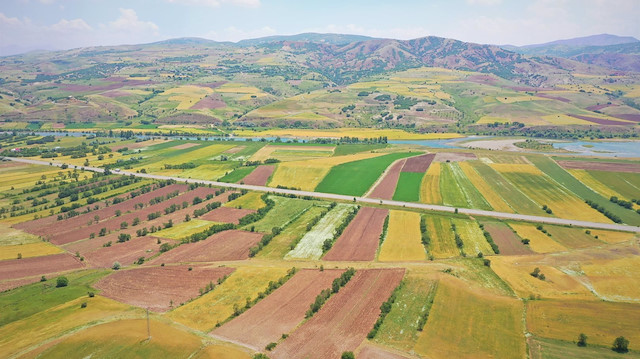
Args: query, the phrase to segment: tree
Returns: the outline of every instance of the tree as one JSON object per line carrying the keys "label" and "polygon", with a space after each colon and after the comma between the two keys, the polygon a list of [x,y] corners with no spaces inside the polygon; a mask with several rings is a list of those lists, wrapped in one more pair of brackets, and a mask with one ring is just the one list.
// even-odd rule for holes
{"label": "tree", "polygon": [[577,346],[582,347],[586,347],[587,345],[587,339],[588,337],[583,333],[581,333],[578,338]]}
{"label": "tree", "polygon": [[612,348],[612,350],[617,352],[620,353],[624,353],[628,352],[628,348],[629,342],[624,336],[618,336],[614,341]]}
{"label": "tree", "polygon": [[114,270],[119,270],[121,267],[120,263],[116,261],[116,262],[113,263],[112,268]]}
{"label": "tree", "polygon": [[62,276],[60,277],[58,277],[56,281],[56,287],[64,287],[68,286],[68,280],[66,277]]}
{"label": "tree", "polygon": [[353,352],[349,351],[342,352],[341,359],[355,359],[355,356]]}

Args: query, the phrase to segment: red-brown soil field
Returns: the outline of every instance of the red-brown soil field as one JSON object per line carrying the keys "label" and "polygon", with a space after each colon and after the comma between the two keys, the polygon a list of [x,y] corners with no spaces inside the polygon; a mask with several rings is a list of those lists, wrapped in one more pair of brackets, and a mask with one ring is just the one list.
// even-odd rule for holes
{"label": "red-brown soil field", "polygon": [[407,159],[405,164],[402,169],[402,172],[408,172],[425,173],[428,169],[435,157],[435,154],[427,154],[424,155],[413,157]]}
{"label": "red-brown soil field", "polygon": [[545,98],[560,101],[566,103],[572,102],[568,99],[563,97],[558,96],[554,96],[547,94],[542,93],[535,95],[542,98]]}
{"label": "red-brown soil field", "polygon": [[264,186],[274,171],[276,166],[268,165],[259,165],[256,169],[246,176],[242,181],[245,184],[249,185],[253,185]]}
{"label": "red-brown soil field", "polygon": [[632,123],[628,122],[619,121],[604,119],[593,117],[580,115],[570,114],[566,114],[569,116],[587,121],[598,124],[603,125],[633,125]]}
{"label": "red-brown soil field", "polygon": [[67,253],[62,253],[53,255],[0,261],[0,280],[15,279],[33,276],[39,276],[47,274],[60,272],[84,267],[80,260],[72,255]]}
{"label": "red-brown soil field", "polygon": [[376,198],[388,200],[392,199],[393,195],[395,191],[401,170],[405,163],[406,159],[401,159],[403,160],[399,160],[390,166],[384,175],[381,181],[378,182],[376,186],[367,197]]}
{"label": "red-brown soil field", "polygon": [[199,295],[199,290],[211,282],[216,283],[218,279],[231,274],[235,269],[226,267],[209,268],[204,266],[192,266],[190,271],[189,266],[145,267],[118,271],[102,279],[93,286],[101,291],[100,295],[128,304],[160,312],[170,310],[172,301],[175,307]]}
{"label": "red-brown soil field", "polygon": [[283,342],[279,344],[271,354],[271,358],[313,357],[318,358],[339,358],[344,351],[353,351],[361,344],[379,316],[381,303],[385,302],[402,279],[404,274],[404,269],[370,269],[368,270],[358,270],[349,282],[338,293],[334,294],[316,314],[295,331]]}
{"label": "red-brown soil field", "polygon": [[458,161],[473,160],[478,159],[474,153],[469,153],[447,152],[440,152],[435,155],[434,161],[439,162],[444,162],[448,161],[453,162]]}
{"label": "red-brown soil field", "polygon": [[40,278],[34,277],[30,278],[26,278],[13,280],[0,281],[0,293],[5,291],[23,286],[29,284],[35,283],[40,281]]}
{"label": "red-brown soil field", "polygon": [[202,241],[184,244],[161,255],[150,262],[151,264],[167,263],[190,262],[206,262],[236,260],[243,260],[249,258],[249,249],[257,244],[262,239],[263,233],[252,232],[237,230],[227,230],[229,231],[220,232]]}
{"label": "red-brown soil field", "polygon": [[363,345],[359,352],[357,353],[356,357],[359,359],[405,359],[410,357],[394,353],[385,348],[382,348],[368,343]]}
{"label": "red-brown soil field", "polygon": [[129,241],[121,243],[115,242],[109,247],[101,247],[94,251],[82,254],[89,267],[107,268],[111,268],[114,262],[118,262],[123,266],[128,266],[133,264],[138,258],[143,257],[147,258],[157,253],[159,246],[157,243],[158,238],[150,237],[140,237],[138,238],[133,238]]}
{"label": "red-brown soil field", "polygon": [[227,207],[219,207],[210,212],[205,214],[200,217],[200,219],[223,223],[232,223],[237,224],[239,223],[239,219],[249,214],[257,212],[255,210],[249,209],[242,209]]}
{"label": "red-brown soil field", "polygon": [[388,214],[388,210],[384,209],[367,207],[362,207],[356,216],[350,223],[323,259],[331,261],[371,261],[375,258],[375,254],[378,247],[379,238],[383,228],[384,221]]}
{"label": "red-brown soil field", "polygon": [[204,98],[192,106],[191,109],[213,109],[222,108],[226,107],[226,103],[222,100],[221,95],[217,94],[213,94],[215,95],[210,95]]}
{"label": "red-brown soil field", "polygon": [[244,344],[253,348],[257,351],[262,350],[267,344],[278,341],[282,334],[291,332],[304,318],[306,312],[317,296],[324,289],[331,288],[331,282],[345,270],[323,270],[325,271],[302,269],[281,287],[238,317],[212,332],[214,336],[230,339]]}
{"label": "red-brown soil field", "polygon": [[522,244],[520,239],[507,225],[500,223],[485,223],[484,225],[486,230],[490,233],[494,241],[498,247],[501,255],[513,255],[534,254],[526,245]]}
{"label": "red-brown soil field", "polygon": [[560,166],[566,169],[577,169],[592,170],[612,172],[623,172],[640,173],[640,164],[626,163],[618,163],[598,162],[576,161],[561,161],[557,161]]}

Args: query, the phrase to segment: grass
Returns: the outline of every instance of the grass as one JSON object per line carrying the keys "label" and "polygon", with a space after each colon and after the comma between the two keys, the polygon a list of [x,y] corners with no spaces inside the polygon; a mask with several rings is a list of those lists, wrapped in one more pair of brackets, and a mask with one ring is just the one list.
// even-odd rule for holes
{"label": "grass", "polygon": [[631,344],[640,342],[640,333],[637,329],[640,322],[640,304],[600,302],[543,300],[545,301],[530,301],[527,305],[527,329],[533,334],[540,337],[568,341],[576,340],[579,334],[584,332],[588,337],[588,343],[610,346],[616,337],[623,336],[629,340]]}
{"label": "grass", "polygon": [[341,144],[335,147],[333,155],[336,156],[341,156],[376,150],[384,148],[388,145],[385,144]]}
{"label": "grass", "polygon": [[[529,342],[530,351],[531,353],[530,358],[535,359],[560,359],[571,358],[594,359],[618,359],[622,357],[627,358],[640,358],[640,352],[632,351],[623,355],[615,352],[610,349],[610,345],[604,347],[589,345],[587,347],[579,347],[573,342],[569,342],[557,340],[538,338],[532,338]],[[586,342],[589,344],[589,338]],[[577,337],[573,340],[577,341]]]}
{"label": "grass", "polygon": [[491,207],[477,189],[473,185],[466,176],[458,164],[454,162],[450,163],[441,163],[440,190],[443,197],[443,203],[447,205],[458,207],[464,207],[491,210]]}
{"label": "grass", "polygon": [[274,129],[258,132],[247,130],[239,130],[235,131],[236,136],[253,137],[299,137],[322,138],[338,138],[346,136],[351,137],[356,137],[361,139],[372,138],[376,138],[382,136],[386,137],[390,140],[415,140],[446,139],[459,138],[463,136],[456,133],[427,133],[423,134],[406,132],[407,131],[392,129],[384,129],[380,130],[376,129],[338,128],[339,129],[327,130],[286,129]]}
{"label": "grass", "polygon": [[89,291],[94,292],[98,292],[90,286],[101,278],[109,273],[108,271],[98,270],[88,270],[65,275],[69,281],[68,287],[55,288],[55,278],[51,278],[46,282],[41,282],[27,285],[6,292],[0,293],[0,307],[3,313],[0,317],[0,327],[22,319],[56,306],[83,296],[86,296]]}
{"label": "grass", "polygon": [[423,173],[405,172],[401,172],[398,181],[395,192],[393,196],[393,200],[401,201],[414,202],[420,202],[420,189],[424,175]]}
{"label": "grass", "polygon": [[[610,198],[613,196],[617,197],[620,199],[626,199],[633,198],[633,196],[637,196],[638,191],[640,191],[640,188],[637,188],[630,183],[624,180],[620,182],[632,187],[634,191],[630,193],[626,193],[631,196],[624,196],[614,190],[608,186],[604,184],[595,178],[589,171],[580,169],[566,169],[570,174],[592,190],[600,195],[605,198]],[[611,173],[607,173],[607,177],[615,177],[616,179],[620,178],[617,176],[611,176]],[[634,204],[634,208],[638,208],[638,206]],[[637,179],[640,180],[640,177]]]}
{"label": "grass", "polygon": [[526,356],[525,338],[523,334],[522,309],[522,303],[515,299],[474,292],[464,289],[465,285],[459,281],[446,280],[440,281],[433,305],[427,323],[414,348],[418,354],[430,357],[476,357],[521,358]]}
{"label": "grass", "polygon": [[262,199],[262,193],[256,192],[250,192],[232,201],[225,203],[224,206],[227,207],[258,210],[266,205]]}
{"label": "grass", "polygon": [[459,167],[464,173],[466,177],[472,184],[482,194],[485,199],[494,210],[502,212],[512,213],[515,211],[495,189],[493,185],[485,180],[468,161],[458,162]]}
{"label": "grass", "polygon": [[457,247],[454,237],[454,233],[451,228],[451,223],[449,218],[434,216],[426,216],[425,220],[427,225],[427,231],[431,240],[428,250],[430,255],[432,255],[436,258],[445,258],[454,257],[460,255],[460,251]]}
{"label": "grass", "polygon": [[313,228],[302,237],[295,248],[285,255],[285,259],[301,258],[304,259],[319,259],[323,253],[323,244],[325,240],[333,238],[335,230],[344,220],[344,218],[354,206],[350,204],[339,204],[320,219],[320,220]]}
{"label": "grass", "polygon": [[275,207],[271,210],[260,220],[244,227],[245,230],[255,226],[255,230],[259,232],[271,232],[272,228],[277,227],[282,228],[288,224],[297,215],[313,205],[313,204],[318,202],[288,198],[277,196],[271,196],[270,198],[276,202]]}
{"label": "grass", "polygon": [[471,220],[455,218],[451,218],[451,222],[456,225],[456,231],[464,243],[464,252],[473,256],[482,253],[485,255],[495,254],[483,234],[483,232],[475,220]]}
{"label": "grass", "polygon": [[[80,327],[122,314],[142,314],[142,310],[134,308],[100,296],[92,298],[78,298],[59,305],[25,318],[0,327],[0,357],[9,357],[40,343],[53,339]],[[82,301],[87,303],[87,308],[81,308]]]}
{"label": "grass", "polygon": [[270,281],[276,281],[287,272],[287,268],[272,267],[240,267],[226,280],[212,291],[205,295],[174,310],[167,314],[168,318],[198,330],[208,332],[214,329],[217,323],[222,323],[233,313],[234,305],[241,307],[245,306],[247,298],[254,299],[258,294],[266,289]]}
{"label": "grass", "polygon": [[0,237],[0,246],[8,246],[41,242],[41,239],[37,236],[15,229],[3,223],[0,223],[0,233],[3,233]]}
{"label": "grass", "polygon": [[39,357],[52,358],[88,357],[97,358],[135,357],[145,358],[158,357],[188,357],[198,351],[202,345],[202,341],[198,336],[159,320],[150,320],[151,339],[147,341],[147,322],[143,319],[128,319],[102,324],[86,329],[66,338],[40,353]]}
{"label": "grass", "polygon": [[584,229],[560,226],[548,225],[543,226],[552,236],[552,238],[567,248],[582,248],[604,244],[603,242],[596,239],[592,236],[585,233]]}
{"label": "grass", "polygon": [[272,259],[281,259],[291,250],[290,245],[296,240],[300,239],[307,232],[306,228],[308,223],[314,218],[318,216],[324,209],[320,207],[313,206],[302,213],[299,217],[294,220],[278,235],[273,238],[270,243],[261,250],[256,256],[257,258]]}
{"label": "grass", "polygon": [[219,179],[220,182],[235,183],[239,182],[254,170],[257,166],[243,166],[235,169]]}
{"label": "grass", "polygon": [[392,210],[390,212],[388,232],[380,250],[378,261],[421,261],[426,259],[425,251],[421,242],[420,223],[420,213]]}
{"label": "grass", "polygon": [[616,172],[615,175],[611,175],[611,172],[601,171],[588,171],[594,178],[612,189],[628,200],[639,197],[638,193],[640,192],[640,173],[634,173]]}
{"label": "grass", "polygon": [[411,153],[394,153],[374,158],[346,163],[333,167],[320,184],[316,187],[315,191],[329,193],[333,193],[347,195],[361,196],[372,186],[382,173],[390,164],[399,159],[411,156]]}
{"label": "grass", "polygon": [[180,240],[191,235],[195,233],[201,232],[207,228],[217,223],[209,221],[194,218],[187,222],[182,222],[171,227],[157,232],[152,234],[154,237],[167,238],[167,239]]}
{"label": "grass", "polygon": [[182,110],[189,109],[204,97],[213,92],[210,88],[198,86],[188,85],[178,87],[172,88],[164,92],[163,95],[171,95],[167,100],[171,101],[180,102],[175,109]]}
{"label": "grass", "polygon": [[374,341],[381,344],[397,348],[406,351],[410,351],[414,346],[419,336],[418,325],[418,318],[431,308],[429,302],[433,300],[436,292],[437,282],[422,275],[409,272],[405,277],[404,282],[397,295],[391,310],[380,327]]}
{"label": "grass", "polygon": [[36,243],[31,243],[14,245],[4,246],[0,246],[0,260],[15,259],[20,255],[22,259],[23,258],[43,256],[60,253],[64,252],[59,248],[47,242],[38,242]]}
{"label": "grass", "polygon": [[567,249],[567,248],[542,232],[535,227],[537,225],[521,223],[509,223],[508,225],[517,233],[519,237],[530,240],[529,247],[534,251],[538,253],[546,253],[563,251]]}
{"label": "grass", "polygon": [[441,167],[439,162],[432,162],[429,168],[423,178],[421,183],[420,192],[420,200],[422,203],[435,204],[442,204],[442,198],[440,190],[440,177]]}

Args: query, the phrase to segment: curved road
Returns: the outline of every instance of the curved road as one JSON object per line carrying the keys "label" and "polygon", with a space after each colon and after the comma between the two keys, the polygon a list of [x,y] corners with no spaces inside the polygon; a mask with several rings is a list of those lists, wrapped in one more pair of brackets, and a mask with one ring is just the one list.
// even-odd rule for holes
{"label": "curved road", "polygon": [[[354,201],[359,203],[385,205],[431,211],[454,213],[457,208],[446,206],[388,200],[384,200],[327,193],[285,189],[263,186],[259,186],[194,179],[189,179],[143,173],[120,171],[115,173],[153,179],[168,180],[175,180],[180,182],[208,184],[215,186],[264,192],[269,192],[283,194],[292,194],[298,196],[309,196],[317,198],[347,201]],[[482,210],[462,208],[458,208],[458,213],[468,215],[517,220],[547,224],[568,225],[581,227],[614,230],[640,233],[640,227],[618,224],[613,224],[547,217]],[[61,167],[62,163],[11,157],[3,157],[10,160],[23,163]],[[103,173],[104,169],[100,168],[69,165],[69,168],[74,168]]]}

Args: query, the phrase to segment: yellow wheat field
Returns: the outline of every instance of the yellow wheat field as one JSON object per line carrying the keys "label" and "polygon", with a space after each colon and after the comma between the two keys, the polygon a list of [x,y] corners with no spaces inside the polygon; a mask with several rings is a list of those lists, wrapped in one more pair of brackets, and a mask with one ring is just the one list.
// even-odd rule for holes
{"label": "yellow wheat field", "polygon": [[457,162],[467,177],[477,189],[481,192],[483,196],[489,203],[494,210],[504,212],[514,213],[514,211],[507,203],[494,189],[491,184],[487,183],[475,170],[467,161]]}
{"label": "yellow wheat field", "polygon": [[589,279],[597,292],[603,299],[617,301],[624,301],[640,303],[640,287],[639,283],[640,273],[640,257],[634,256],[613,260],[608,260],[595,261],[582,265],[582,269]]}
{"label": "yellow wheat field", "polygon": [[233,132],[238,136],[251,137],[273,137],[277,136],[284,137],[300,137],[323,138],[338,138],[346,136],[361,138],[376,138],[382,136],[386,137],[391,140],[417,140],[440,139],[449,139],[462,137],[462,135],[455,133],[427,133],[423,134],[417,133],[412,133],[401,130],[393,129],[369,129],[347,128],[338,128],[340,129],[322,130],[290,129],[275,129],[264,131],[238,130]]}
{"label": "yellow wheat field", "polygon": [[509,223],[509,225],[521,238],[530,240],[529,247],[537,253],[544,253],[564,251],[568,249],[567,248],[540,231],[536,229],[536,226],[531,224]]}
{"label": "yellow wheat field", "polygon": [[14,245],[4,246],[0,246],[0,260],[13,259],[18,258],[19,253],[21,256],[21,258],[36,257],[49,255],[64,252],[61,249],[47,242],[38,242],[34,243],[30,243]]}
{"label": "yellow wheat field", "polygon": [[453,218],[451,222],[456,225],[456,232],[460,237],[463,240],[465,253],[472,255],[476,255],[481,252],[485,255],[494,253],[491,247],[484,236],[482,231],[476,221],[472,220]]}
{"label": "yellow wheat field", "polygon": [[427,231],[430,237],[429,254],[437,258],[447,258],[459,256],[460,252],[455,242],[454,233],[451,227],[451,223],[449,218],[434,216],[427,216],[425,219],[427,227]]}
{"label": "yellow wheat field", "polygon": [[442,197],[440,191],[440,170],[441,164],[438,162],[432,162],[430,166],[422,180],[420,191],[420,201],[424,203],[433,204],[442,204]]}
{"label": "yellow wheat field", "polygon": [[176,109],[180,110],[189,109],[203,98],[207,96],[208,94],[213,93],[212,89],[208,87],[189,85],[185,85],[174,88],[172,88],[164,92],[163,95],[170,95],[169,101],[174,101],[179,102]]}
{"label": "yellow wheat field", "polygon": [[520,163],[493,163],[489,164],[493,169],[501,173],[512,173],[510,172],[538,175],[543,175],[543,172],[535,166],[530,164]]}
{"label": "yellow wheat field", "polygon": [[389,225],[387,235],[382,245],[378,259],[381,261],[418,261],[426,259],[425,250],[421,242],[420,223],[420,213],[392,210],[390,212]]}

